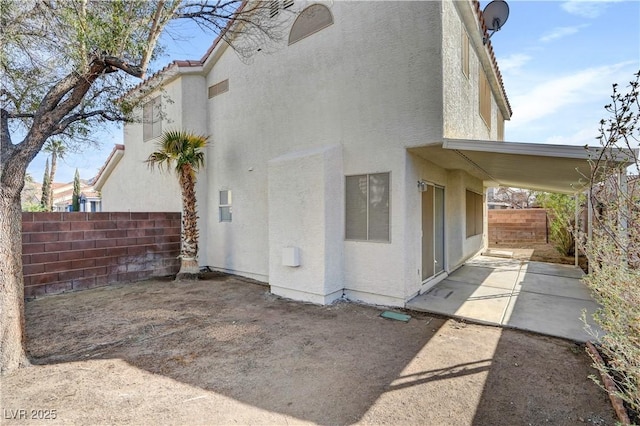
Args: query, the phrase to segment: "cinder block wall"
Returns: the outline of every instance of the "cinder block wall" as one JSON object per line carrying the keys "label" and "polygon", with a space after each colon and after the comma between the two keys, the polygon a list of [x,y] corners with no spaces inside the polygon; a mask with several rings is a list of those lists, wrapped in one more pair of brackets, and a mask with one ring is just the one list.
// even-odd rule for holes
{"label": "cinder block wall", "polygon": [[547,214],[545,209],[507,209],[505,210],[488,210],[488,222],[489,244],[520,243],[544,243],[548,242],[547,222]]}
{"label": "cinder block wall", "polygon": [[73,212],[56,212],[52,213],[23,213],[22,245],[25,297],[30,298],[43,295],[90,288],[118,282],[128,282],[156,276],[175,274],[179,268],[181,213],[143,213],[115,212],[95,213]]}

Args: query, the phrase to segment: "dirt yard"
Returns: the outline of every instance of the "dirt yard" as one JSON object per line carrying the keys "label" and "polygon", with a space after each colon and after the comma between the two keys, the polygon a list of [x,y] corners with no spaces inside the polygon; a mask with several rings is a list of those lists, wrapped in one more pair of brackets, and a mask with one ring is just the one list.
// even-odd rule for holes
{"label": "dirt yard", "polygon": [[195,282],[149,281],[47,297],[26,303],[28,352],[34,365],[2,378],[2,424],[338,424],[468,425],[615,424],[607,396],[586,377],[594,372],[583,348],[570,342],[518,331],[468,324],[418,313],[407,323],[380,318],[381,308],[343,302],[324,307],[289,301],[271,295],[266,287],[225,275]]}

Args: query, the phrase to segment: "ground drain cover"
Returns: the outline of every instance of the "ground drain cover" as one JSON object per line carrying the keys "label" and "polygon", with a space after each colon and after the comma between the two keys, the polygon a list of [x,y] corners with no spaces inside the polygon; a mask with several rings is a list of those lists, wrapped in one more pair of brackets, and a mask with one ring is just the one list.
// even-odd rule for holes
{"label": "ground drain cover", "polygon": [[384,318],[400,321],[407,322],[411,319],[411,316],[409,315],[391,311],[383,311],[380,316]]}

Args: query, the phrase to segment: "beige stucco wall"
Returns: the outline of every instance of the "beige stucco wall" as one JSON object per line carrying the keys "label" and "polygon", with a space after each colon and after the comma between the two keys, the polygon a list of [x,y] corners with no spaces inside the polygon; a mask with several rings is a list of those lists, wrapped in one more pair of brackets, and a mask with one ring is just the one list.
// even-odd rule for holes
{"label": "beige stucco wall", "polygon": [[[103,211],[181,211],[180,189],[175,173],[160,172],[157,168],[152,172],[144,162],[152,152],[158,149],[157,144],[158,138],[143,142],[142,110],[137,111],[139,122],[124,125],[124,155],[104,184],[102,192]],[[177,129],[187,129],[203,134],[207,133],[204,108],[193,108],[193,105],[204,105],[204,78],[196,76],[183,76],[165,85],[163,91],[159,90],[149,94],[148,100],[161,95],[163,112],[162,130]],[[198,177],[206,182],[206,171]]]}
{"label": "beige stucco wall", "polygon": [[[335,24],[290,46],[284,43],[271,54],[256,54],[249,64],[243,63],[229,48],[207,76],[207,87],[229,78],[229,91],[208,100],[208,121],[213,143],[209,149],[208,186],[209,218],[207,255],[201,261],[211,266],[286,286],[287,282],[275,283],[269,275],[269,235],[288,235],[293,239],[313,231],[290,223],[287,230],[275,230],[268,218],[274,216],[267,192],[269,178],[267,161],[297,151],[335,145],[342,146],[343,175],[391,172],[391,243],[336,241],[327,244],[327,251],[344,252],[344,281],[348,297],[399,305],[404,303],[405,228],[404,224],[406,148],[442,138],[440,45],[440,4],[436,2],[336,2],[330,4]],[[233,190],[233,223],[220,223],[217,219],[217,196],[220,189]],[[292,191],[289,200],[283,198],[281,208],[285,209],[297,205],[297,192]],[[343,200],[335,200],[333,207],[343,220]],[[289,179],[299,179],[292,167]]]}
{"label": "beige stucco wall", "polygon": [[[499,111],[496,102],[495,93],[491,98],[491,122],[489,128],[479,114],[479,72],[482,66],[478,56],[488,49],[482,45],[480,32],[477,27],[463,29],[469,36],[469,77],[465,76],[462,69],[462,39],[463,23],[458,9],[470,7],[463,1],[457,6],[451,1],[441,2],[443,11],[443,37],[442,41],[443,63],[444,136],[448,138],[462,138],[488,140],[497,140],[497,130],[498,126],[497,115]],[[487,68],[484,73],[488,76],[494,71]]]}
{"label": "beige stucco wall", "polygon": [[[167,126],[184,127],[210,136],[205,169],[199,174],[200,264],[270,283],[273,291],[284,296],[326,304],[343,293],[347,298],[400,307],[421,289],[421,196],[415,185],[420,178],[445,186],[446,231],[446,270],[452,270],[482,247],[482,237],[465,238],[465,189],[483,192],[482,182],[461,171],[450,170],[409,153],[407,149],[441,142],[444,136],[491,138],[477,111],[477,64],[472,57],[471,81],[465,81],[452,52],[459,52],[460,25],[455,7],[448,2],[327,2],[334,17],[334,24],[290,46],[285,41],[256,53],[250,58],[241,58],[231,49],[218,48],[199,76],[196,68],[167,85],[164,93],[174,102],[166,104]],[[140,164],[150,154],[152,144],[142,142],[142,124],[125,127],[126,154],[105,186],[116,209],[127,209],[125,200],[135,197],[138,210],[180,210],[177,179],[147,172]],[[391,238],[389,242],[344,241],[344,180],[347,175],[390,172],[390,216]],[[219,222],[219,190],[232,190],[232,222]],[[298,267],[282,266],[282,248],[299,247],[302,261]],[[229,78],[229,91],[207,99],[207,87]],[[312,2],[300,1],[294,6],[301,9]],[[443,25],[450,34],[443,37]]]}

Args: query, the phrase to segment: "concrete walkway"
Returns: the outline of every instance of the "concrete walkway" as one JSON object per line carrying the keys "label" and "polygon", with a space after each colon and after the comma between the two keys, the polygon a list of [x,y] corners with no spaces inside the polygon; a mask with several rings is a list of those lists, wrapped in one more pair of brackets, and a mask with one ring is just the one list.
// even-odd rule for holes
{"label": "concrete walkway", "polygon": [[405,307],[418,311],[436,313],[483,323],[511,327],[582,342],[596,339],[585,331],[581,316],[584,308],[587,312],[587,318],[591,326],[597,329],[591,317],[598,306],[591,298],[588,288],[579,280],[583,275],[582,270],[573,266],[484,256],[476,256],[431,289],[408,302]]}

